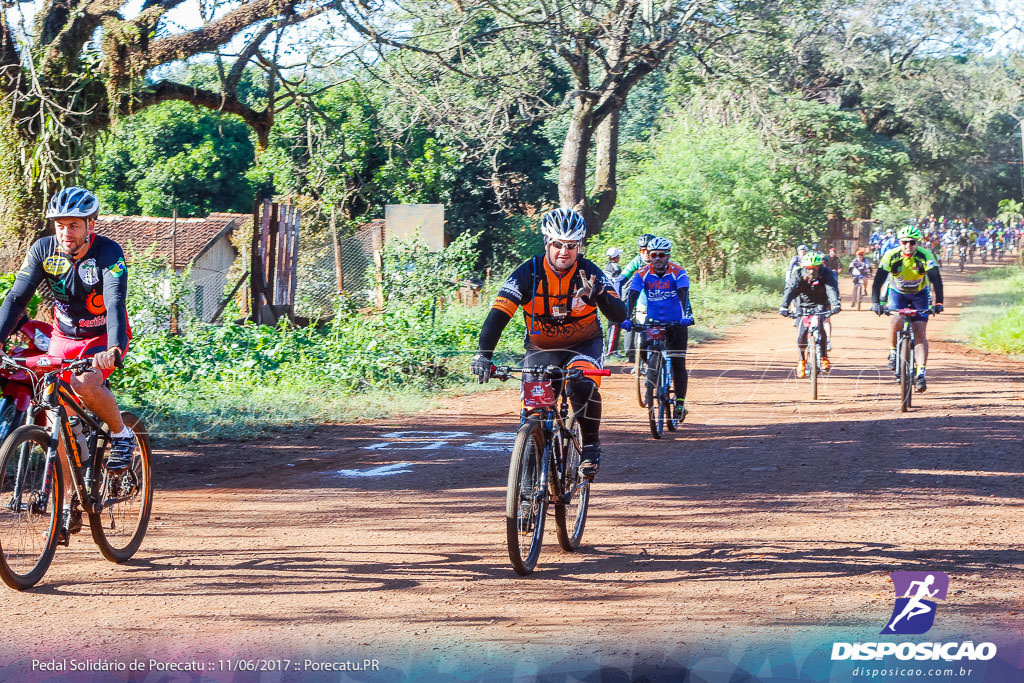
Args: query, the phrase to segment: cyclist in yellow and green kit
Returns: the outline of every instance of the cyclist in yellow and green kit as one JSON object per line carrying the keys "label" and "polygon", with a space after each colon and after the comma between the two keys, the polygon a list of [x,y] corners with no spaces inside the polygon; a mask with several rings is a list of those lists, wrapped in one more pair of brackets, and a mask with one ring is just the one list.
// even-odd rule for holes
{"label": "cyclist in yellow and green kit", "polygon": [[[918,360],[918,374],[915,380],[915,387],[918,392],[926,391],[925,367],[927,362],[928,346],[926,335],[926,326],[929,312],[940,313],[943,309],[943,287],[937,260],[932,252],[921,245],[923,235],[915,226],[901,228],[897,235],[899,246],[885,252],[880,259],[872,287],[872,310],[880,316],[887,311],[880,301],[881,290],[887,279],[889,283],[888,310],[912,308],[920,312],[910,317],[916,341],[915,356]],[[894,316],[890,330],[889,369],[896,371],[896,343],[898,330],[903,322],[903,316]],[[934,286],[934,297],[930,288]]]}

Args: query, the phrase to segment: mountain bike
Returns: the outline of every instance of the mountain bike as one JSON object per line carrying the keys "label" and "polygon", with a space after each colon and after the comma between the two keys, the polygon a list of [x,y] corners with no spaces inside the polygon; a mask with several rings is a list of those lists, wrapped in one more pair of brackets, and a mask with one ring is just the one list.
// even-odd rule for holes
{"label": "mountain bike", "polygon": [[966,248],[961,246],[958,251],[959,251],[958,259],[959,267],[959,272],[964,272],[966,259],[967,257]]}
{"label": "mountain bike", "polygon": [[830,316],[827,310],[818,304],[808,306],[800,306],[798,313],[790,313],[789,317],[799,320],[798,325],[808,330],[808,350],[809,356],[807,364],[812,396],[812,400],[817,400],[819,395],[819,378],[822,373],[821,363],[822,351],[824,344],[824,320]]}
{"label": "mountain bike", "polygon": [[[151,449],[146,428],[138,417],[128,412],[120,413],[124,422],[135,433],[138,443],[130,468],[123,472],[109,472],[102,466],[104,453],[110,441],[110,429],[78,401],[68,382],[71,374],[81,374],[91,369],[91,358],[69,359],[41,356],[23,359],[0,358],[0,366],[28,368],[33,378],[34,395],[29,424],[14,429],[0,449],[0,577],[9,587],[22,590],[39,582],[51,563],[58,544],[67,546],[71,535],[81,528],[80,518],[75,529],[75,515],[79,508],[87,515],[92,537],[104,558],[121,564],[131,558],[140,546],[148,526],[152,502]],[[61,459],[72,486],[70,506],[63,508],[65,482],[61,470]],[[49,414],[51,431],[32,423],[40,411]],[[63,444],[63,459],[57,445]]]}
{"label": "mountain bike", "polygon": [[885,312],[889,315],[897,314],[903,317],[903,325],[897,332],[897,351],[895,376],[900,385],[901,407],[901,412],[907,412],[912,405],[913,388],[917,370],[915,354],[916,339],[912,322],[910,318],[918,314],[931,313],[931,308],[920,310],[912,308],[905,308]]}
{"label": "mountain bike", "polygon": [[855,310],[861,310],[861,305],[867,296],[866,284],[865,281],[866,275],[861,274],[853,277],[853,287],[851,299],[851,305],[857,309]]}
{"label": "mountain bike", "polygon": [[671,357],[686,356],[682,351],[668,351],[667,346],[667,336],[670,329],[679,327],[681,323],[664,323],[659,321],[649,320],[642,324],[637,324],[633,327],[641,336],[642,341],[638,350],[638,354],[643,349],[645,371],[644,380],[645,407],[648,411],[649,428],[654,439],[660,439],[666,425],[671,432],[678,428],[678,417],[675,412],[675,388],[672,382]]}
{"label": "mountain bike", "polygon": [[579,547],[586,521],[592,478],[581,476],[579,472],[583,444],[579,425],[569,407],[565,386],[567,381],[585,376],[607,376],[611,374],[607,369],[566,369],[556,366],[523,367],[491,366],[491,376],[506,382],[514,372],[521,375],[524,412],[522,424],[516,437],[510,462],[506,499],[506,534],[509,557],[516,574],[527,575],[534,570],[540,553],[548,505],[553,505],[559,545],[570,553]]}

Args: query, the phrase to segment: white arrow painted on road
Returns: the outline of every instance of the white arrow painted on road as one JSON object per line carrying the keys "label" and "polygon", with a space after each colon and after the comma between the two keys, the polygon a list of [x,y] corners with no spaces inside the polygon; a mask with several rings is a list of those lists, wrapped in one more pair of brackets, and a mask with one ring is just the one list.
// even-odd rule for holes
{"label": "white arrow painted on road", "polygon": [[343,469],[336,472],[337,476],[349,478],[373,477],[389,476],[412,471],[410,470],[412,463],[396,463],[388,465],[384,465],[367,469],[360,470],[356,469]]}

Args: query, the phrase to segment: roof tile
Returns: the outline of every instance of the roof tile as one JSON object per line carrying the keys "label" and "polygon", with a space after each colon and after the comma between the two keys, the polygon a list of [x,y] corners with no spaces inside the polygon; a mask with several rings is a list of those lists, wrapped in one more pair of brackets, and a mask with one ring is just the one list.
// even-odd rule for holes
{"label": "roof tile", "polygon": [[203,251],[217,235],[230,226],[238,227],[253,219],[249,214],[213,213],[205,218],[177,218],[152,217],[132,216],[101,216],[97,219],[96,232],[117,241],[129,255],[146,251],[150,246],[154,246],[154,254],[170,261],[173,253],[174,268],[185,268]]}

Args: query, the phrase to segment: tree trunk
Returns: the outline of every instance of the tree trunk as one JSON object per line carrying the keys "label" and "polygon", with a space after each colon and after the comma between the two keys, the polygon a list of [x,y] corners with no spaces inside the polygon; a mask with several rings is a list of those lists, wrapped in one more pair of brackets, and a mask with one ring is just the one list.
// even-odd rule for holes
{"label": "tree trunk", "polygon": [[587,218],[588,234],[591,235],[600,233],[615,204],[617,197],[617,158],[619,138],[619,128],[621,109],[616,108],[599,124],[596,133],[595,185],[591,194],[589,210]]}
{"label": "tree trunk", "polygon": [[587,158],[594,132],[592,122],[593,102],[583,97],[578,97],[574,105],[572,117],[563,148],[559,169],[559,203],[562,208],[582,208],[586,211],[586,182]]}
{"label": "tree trunk", "polygon": [[20,151],[29,143],[10,121],[0,123],[0,227],[0,272],[12,272],[23,261],[28,245],[35,240],[44,224],[42,219],[43,199],[41,190],[28,182]]}

